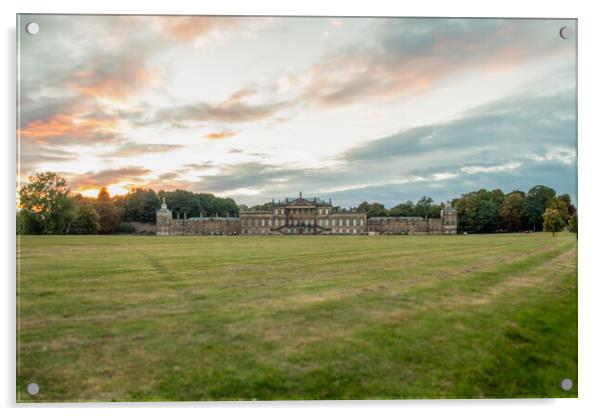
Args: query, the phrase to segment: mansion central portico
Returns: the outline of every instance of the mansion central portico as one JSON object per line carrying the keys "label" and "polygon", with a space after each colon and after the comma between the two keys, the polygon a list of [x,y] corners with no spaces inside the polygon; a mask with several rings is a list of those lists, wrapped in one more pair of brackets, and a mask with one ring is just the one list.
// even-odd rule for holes
{"label": "mansion central portico", "polygon": [[365,232],[367,219],[366,214],[351,211],[333,212],[331,201],[327,202],[318,198],[304,199],[300,193],[299,198],[274,202],[271,211],[240,212],[241,228],[241,234],[361,234]]}

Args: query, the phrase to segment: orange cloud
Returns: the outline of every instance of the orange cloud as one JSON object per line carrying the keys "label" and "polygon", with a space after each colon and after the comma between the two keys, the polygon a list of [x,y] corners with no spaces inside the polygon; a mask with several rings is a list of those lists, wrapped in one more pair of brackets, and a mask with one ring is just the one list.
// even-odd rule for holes
{"label": "orange cloud", "polygon": [[43,119],[32,121],[19,130],[21,139],[25,140],[29,140],[39,144],[47,144],[65,142],[74,142],[92,144],[99,142],[109,142],[115,140],[115,132],[117,124],[117,117],[105,114],[100,115],[56,114]]}
{"label": "orange cloud", "polygon": [[86,189],[117,184],[124,187],[128,184],[140,183],[146,177],[152,173],[150,169],[139,167],[124,167],[122,168],[112,169],[95,172],[88,172],[82,175],[75,175],[69,179],[69,182],[74,184],[75,189]]}
{"label": "orange cloud", "polygon": [[153,78],[151,72],[146,68],[141,60],[133,59],[124,61],[120,59],[117,59],[110,63],[104,63],[111,68],[104,68],[102,63],[92,63],[93,70],[77,71],[72,74],[72,81],[67,83],[67,87],[71,90],[85,96],[97,98],[106,98],[115,101],[123,101],[128,97],[141,90],[149,84]]}
{"label": "orange cloud", "polygon": [[191,41],[203,36],[207,35],[212,32],[221,27],[227,27],[236,24],[238,19],[234,17],[191,16],[166,16],[161,18],[162,27],[164,32],[169,36],[178,40]]}
{"label": "orange cloud", "polygon": [[207,134],[205,137],[211,139],[222,139],[226,138],[231,137],[237,134],[238,132],[234,130],[223,130],[221,131]]}

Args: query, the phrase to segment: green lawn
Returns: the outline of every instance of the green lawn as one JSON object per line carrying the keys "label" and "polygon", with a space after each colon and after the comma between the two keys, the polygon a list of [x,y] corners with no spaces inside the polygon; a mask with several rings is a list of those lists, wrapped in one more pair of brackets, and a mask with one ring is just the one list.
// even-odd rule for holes
{"label": "green lawn", "polygon": [[[103,236],[23,236],[18,241],[18,279],[17,400],[32,401],[24,389],[33,381],[41,387],[34,401],[96,401],[286,399],[520,397],[577,397],[577,283],[575,234],[534,234],[447,236],[181,237]],[[559,386],[563,378],[573,379],[574,388],[566,393]]]}

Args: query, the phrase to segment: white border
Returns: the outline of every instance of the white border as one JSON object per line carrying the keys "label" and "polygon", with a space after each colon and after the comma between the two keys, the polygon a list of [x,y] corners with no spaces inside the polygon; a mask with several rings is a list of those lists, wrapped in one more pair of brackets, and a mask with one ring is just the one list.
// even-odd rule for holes
{"label": "white border", "polygon": [[[460,415],[544,413],[549,415],[590,414],[602,409],[599,377],[601,366],[602,339],[600,321],[602,303],[597,298],[601,294],[602,276],[596,262],[601,246],[599,242],[602,206],[600,186],[600,146],[601,134],[600,76],[602,72],[599,43],[602,39],[602,17],[595,9],[596,2],[584,2],[548,0],[540,3],[512,0],[493,2],[472,0],[395,2],[382,0],[361,1],[357,0],[298,0],[294,1],[264,0],[193,1],[189,0],[97,0],[74,1],[60,0],[23,0],[11,3],[5,0],[1,5],[3,60],[1,65],[3,89],[1,116],[4,135],[2,142],[2,180],[3,190],[1,223],[3,276],[0,303],[2,319],[0,402],[7,410],[4,414],[30,414],[39,412],[50,415],[106,415],[107,411],[119,416],[128,412],[160,416],[173,410],[184,414],[221,413],[279,414],[283,411],[292,414],[343,412],[350,414],[365,414],[368,410],[385,414],[416,413]],[[202,403],[107,405],[88,404],[80,405],[15,405],[15,238],[14,215],[15,177],[15,89],[16,81],[15,58],[15,13],[97,13],[287,15],[404,16],[519,17],[579,18],[579,211],[580,221],[579,276],[579,399],[551,400],[484,400],[309,402]]]}

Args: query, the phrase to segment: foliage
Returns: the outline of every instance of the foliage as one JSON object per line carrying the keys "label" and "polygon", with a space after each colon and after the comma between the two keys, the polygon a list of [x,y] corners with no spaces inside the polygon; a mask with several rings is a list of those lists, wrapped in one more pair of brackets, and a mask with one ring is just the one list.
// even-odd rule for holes
{"label": "foliage", "polygon": [[33,234],[39,234],[42,232],[40,223],[34,213],[26,211],[22,209],[17,211],[16,218],[16,232],[18,235]]}
{"label": "foliage", "polygon": [[543,230],[548,232],[552,232],[554,236],[556,232],[561,231],[566,225],[565,221],[562,219],[562,215],[560,211],[556,209],[551,208],[547,208],[543,215]]}
{"label": "foliage", "polygon": [[565,200],[561,199],[557,197],[552,197],[554,198],[550,198],[546,204],[546,208],[553,209],[557,210],[561,216],[562,220],[567,223],[570,217],[569,210]]}
{"label": "foliage", "polygon": [[542,216],[550,199],[554,198],[556,196],[556,192],[552,189],[546,186],[538,185],[529,190],[523,204],[523,214],[526,219],[527,225],[528,228],[534,231],[541,231],[543,227]]}
{"label": "foliage", "polygon": [[[269,202],[264,204],[251,206],[250,208],[246,208],[250,211],[271,211],[273,207],[274,204],[271,202]],[[239,208],[240,210],[240,206],[238,206]]]}
{"label": "foliage", "polygon": [[160,200],[156,193],[151,189],[135,188],[123,196],[115,198],[115,202],[123,211],[123,221],[135,221],[143,223],[155,223],[156,217],[156,212],[160,207]]}
{"label": "foliage", "polygon": [[218,215],[224,217],[228,216],[235,217],[239,215],[239,208],[234,200],[230,198],[223,198],[217,197],[212,194],[204,193],[196,193],[184,190],[176,190],[174,191],[159,191],[158,196],[160,199],[164,197],[168,206],[172,211],[174,216],[180,214],[182,218],[185,213],[187,217],[197,217],[201,215],[206,217]]}
{"label": "foliage", "polygon": [[71,233],[78,234],[96,234],[101,230],[100,217],[93,205],[80,200],[78,204],[78,211],[76,219],[73,224],[71,229]]}
{"label": "foliage", "polygon": [[431,197],[423,196],[416,204],[414,208],[414,216],[425,218],[440,218],[440,211],[443,207],[443,205],[436,205]]}
{"label": "foliage", "polygon": [[515,191],[507,195],[501,205],[499,214],[500,218],[500,224],[501,228],[510,231],[515,232],[523,230],[526,224],[526,220],[523,216],[523,205],[525,198],[524,193]]}
{"label": "foliage", "polygon": [[29,183],[21,188],[19,192],[19,201],[21,214],[20,225],[21,231],[25,233],[60,234],[68,233],[70,227],[77,215],[77,209],[69,195],[70,191],[65,179],[52,172],[41,172],[29,177]]}
{"label": "foliage", "polygon": [[401,203],[397,205],[390,209],[389,215],[391,216],[404,217],[408,217],[415,216],[415,209],[414,205],[412,201],[406,201],[405,203]]}
{"label": "foliage", "polygon": [[566,194],[562,194],[557,197],[562,200],[565,204],[566,205],[568,210],[569,216],[573,216],[576,212],[576,208],[572,203],[570,195]]}
{"label": "foliage", "polygon": [[99,215],[100,231],[102,233],[114,233],[121,222],[121,214],[118,208],[111,199],[107,189],[103,187],[99,192],[96,203],[94,204],[94,208]]}
{"label": "foliage", "polygon": [[568,224],[568,229],[569,231],[577,234],[578,232],[578,217],[576,211],[571,217]]}
{"label": "foliage", "polygon": [[500,211],[505,197],[502,191],[497,189],[488,192],[485,188],[478,191],[468,193],[453,201],[453,205],[456,209],[458,214],[458,224],[460,231],[485,232],[492,232],[497,230],[500,226]]}
{"label": "foliage", "polygon": [[388,216],[388,211],[383,204],[375,202],[371,203],[365,201],[357,206],[356,211],[359,212],[365,212],[368,218],[372,217],[383,216]]}
{"label": "foliage", "polygon": [[135,232],[135,228],[131,223],[125,222],[123,222],[118,226],[117,231],[119,233],[130,234]]}
{"label": "foliage", "polygon": [[473,225],[476,232],[484,233],[495,232],[497,228],[499,222],[498,209],[499,206],[493,200],[489,199],[482,199],[477,202],[477,206],[476,221]]}

